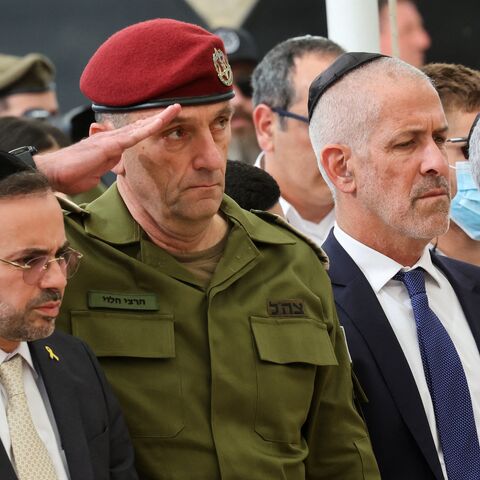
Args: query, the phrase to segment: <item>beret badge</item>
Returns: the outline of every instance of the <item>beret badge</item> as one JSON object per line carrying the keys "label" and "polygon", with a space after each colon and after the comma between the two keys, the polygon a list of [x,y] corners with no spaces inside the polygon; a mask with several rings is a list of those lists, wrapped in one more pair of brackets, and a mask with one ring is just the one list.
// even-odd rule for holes
{"label": "beret badge", "polygon": [[225,86],[231,86],[233,82],[233,73],[231,68],[225,55],[222,50],[214,48],[213,56],[213,63],[219,79]]}

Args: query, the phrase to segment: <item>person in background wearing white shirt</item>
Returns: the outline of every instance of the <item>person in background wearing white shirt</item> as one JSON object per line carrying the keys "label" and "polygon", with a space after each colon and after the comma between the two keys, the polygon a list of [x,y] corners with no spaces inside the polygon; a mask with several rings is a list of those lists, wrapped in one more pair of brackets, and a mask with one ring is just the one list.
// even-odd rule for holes
{"label": "person in background wearing white shirt", "polygon": [[340,321],[344,326],[355,372],[369,400],[364,406],[364,413],[382,478],[386,480],[423,479],[478,479],[480,470],[480,386],[478,379],[480,364],[480,325],[478,311],[480,300],[480,268],[430,252],[428,242],[448,229],[450,204],[449,171],[446,149],[448,126],[439,97],[427,76],[403,61],[378,54],[347,53],[311,83],[309,98],[310,135],[322,174],[334,191],[336,224],[323,246],[332,261],[329,271]]}
{"label": "person in background wearing white shirt", "polygon": [[66,239],[61,208],[45,176],[27,166],[20,164],[15,156],[0,151],[0,216],[2,220],[2,234],[0,238],[0,479],[5,480],[98,480],[102,479],[129,480],[139,479],[133,466],[134,456],[127,429],[118,405],[92,352],[80,339],[53,331],[68,277],[74,274],[82,255],[69,247]]}
{"label": "person in background wearing white shirt", "polygon": [[258,142],[262,151],[255,165],[265,170],[277,181],[281,192],[280,205],[288,222],[320,246],[323,242],[334,223],[333,199],[330,191],[319,172],[308,134],[307,103],[309,85],[314,78],[344,52],[340,46],[326,38],[308,35],[301,37],[291,38],[277,45],[265,55],[254,71],[252,77],[254,111],[253,116]]}

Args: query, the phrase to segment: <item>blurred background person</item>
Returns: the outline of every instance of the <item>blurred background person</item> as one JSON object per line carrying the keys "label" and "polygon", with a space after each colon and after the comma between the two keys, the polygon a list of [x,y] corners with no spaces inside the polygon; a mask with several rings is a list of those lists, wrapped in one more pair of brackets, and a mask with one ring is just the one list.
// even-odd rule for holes
{"label": "blurred background person", "polygon": [[223,40],[228,59],[233,71],[233,84],[235,95],[231,102],[235,109],[231,124],[232,137],[228,154],[231,159],[253,164],[260,150],[258,145],[252,118],[253,109],[252,98],[251,75],[259,59],[257,45],[251,34],[245,30],[221,27],[213,31]]}
{"label": "blurred background person", "polygon": [[36,53],[31,53],[22,57],[0,54],[0,116],[26,116],[44,119],[58,113],[58,104],[54,84],[55,68],[52,62],[46,56]]}
{"label": "blurred background person", "polygon": [[[474,183],[470,163],[468,159],[468,135],[477,114],[480,110],[480,72],[461,65],[438,63],[425,65],[422,69],[430,78],[439,94],[448,124],[447,154],[450,167],[451,206],[450,215],[451,220],[448,231],[434,240],[433,247],[439,253],[473,264],[480,265],[480,193]],[[471,202],[476,199],[478,209],[470,208]]]}
{"label": "blurred background person", "polygon": [[62,131],[46,122],[34,119],[19,117],[5,116],[7,117],[0,117],[0,150],[9,151],[27,145],[35,147],[39,153],[45,153],[57,150],[70,145],[69,139]]}
{"label": "blurred background person", "polygon": [[[431,44],[430,36],[424,27],[422,17],[417,7],[415,0],[397,0],[397,21],[399,52],[400,58],[414,66],[419,67],[425,63],[425,54]],[[380,48],[381,52],[388,55],[392,55],[391,35],[388,0],[378,0],[379,8],[380,34]]]}
{"label": "blurred background person", "polygon": [[320,174],[308,133],[307,103],[309,86],[313,79],[330,65],[344,51],[339,45],[324,37],[307,35],[302,37],[295,37],[282,42],[269,51],[256,67],[252,76],[254,111],[253,116],[259,144],[262,151],[255,165],[265,170],[277,180],[281,193],[280,204],[288,222],[299,230],[320,246],[328,234],[334,223],[334,205],[331,192]]}
{"label": "blurred background person", "polygon": [[[69,145],[72,143],[66,133],[46,121],[29,118],[19,117],[0,117],[0,150],[5,151],[10,151],[26,145],[35,147],[39,154],[53,152]],[[68,197],[77,204],[88,203],[98,197],[107,189],[102,180],[96,187],[81,193]],[[104,174],[101,180],[110,174]],[[57,195],[66,196],[57,192]]]}
{"label": "blurred background person", "polygon": [[257,167],[242,162],[227,160],[227,165],[225,177],[225,193],[238,203],[241,207],[247,210],[251,209],[269,211],[283,217],[284,215],[279,203],[280,191],[278,184],[272,176],[265,171]]}

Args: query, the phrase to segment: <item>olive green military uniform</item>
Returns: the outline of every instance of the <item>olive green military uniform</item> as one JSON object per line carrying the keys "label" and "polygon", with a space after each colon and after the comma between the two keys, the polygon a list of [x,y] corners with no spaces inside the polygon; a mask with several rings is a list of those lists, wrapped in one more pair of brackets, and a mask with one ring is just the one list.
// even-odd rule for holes
{"label": "olive green military uniform", "polygon": [[318,256],[310,246],[286,227],[274,225],[274,215],[267,222],[241,208],[226,196],[220,209],[232,225],[223,255],[206,290],[202,288],[196,278],[165,251],[152,244],[130,215],[114,186],[82,212],[69,212],[66,220],[68,236],[72,246],[86,254],[79,271],[69,284],[57,326],[86,340],[97,355],[122,405],[136,450],[138,472],[142,479],[258,480],[303,479],[348,480],[379,479],[378,472],[364,424],[353,405],[351,369],[344,339],[337,320],[329,280]]}

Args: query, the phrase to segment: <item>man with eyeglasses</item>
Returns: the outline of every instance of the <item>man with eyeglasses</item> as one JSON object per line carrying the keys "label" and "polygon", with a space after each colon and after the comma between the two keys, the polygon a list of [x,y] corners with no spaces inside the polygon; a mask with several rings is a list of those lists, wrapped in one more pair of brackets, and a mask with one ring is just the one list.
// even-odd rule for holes
{"label": "man with eyeglasses", "polygon": [[430,252],[431,239],[446,232],[449,222],[450,190],[447,152],[448,124],[438,95],[426,74],[403,61],[375,53],[350,52],[343,55],[313,82],[309,93],[310,134],[322,173],[335,193],[336,224],[323,246],[332,260],[329,271],[340,321],[345,329],[354,369],[368,397],[364,413],[383,480],[423,479],[428,480],[478,479],[480,470],[480,384],[477,379],[480,366],[480,325],[478,311],[480,300],[480,267]]}
{"label": "man with eyeglasses", "polygon": [[422,69],[430,78],[439,94],[449,127],[446,148],[450,169],[450,180],[452,201],[450,211],[451,222],[447,232],[435,238],[432,243],[433,249],[440,253],[460,260],[480,266],[480,191],[475,187],[468,152],[468,136],[475,118],[480,109],[480,72],[462,65],[435,63],[426,65]]}
{"label": "man with eyeglasses", "polygon": [[0,151],[0,217],[2,221],[2,233],[0,237],[0,479],[5,480],[87,480],[104,479],[133,480],[138,478],[134,468],[134,456],[127,429],[118,405],[94,355],[83,342],[71,336],[53,331],[68,278],[75,274],[82,254],[70,248],[66,239],[61,208],[46,179],[42,174],[19,163],[17,157]]}
{"label": "man with eyeglasses", "polygon": [[254,110],[253,116],[259,145],[262,151],[255,165],[266,170],[277,182],[281,191],[280,204],[288,222],[321,247],[334,222],[334,206],[331,192],[320,174],[308,134],[307,101],[309,85],[314,78],[331,64],[344,50],[327,38],[308,35],[289,39],[277,45],[267,53],[255,69],[252,77]]}
{"label": "man with eyeglasses", "polygon": [[253,37],[250,33],[242,28],[238,29],[219,27],[212,32],[222,39],[233,73],[233,86],[235,94],[231,102],[235,110],[231,122],[231,130],[232,134],[227,157],[232,160],[237,160],[252,165],[257,157],[259,150],[252,118],[253,109],[252,98],[251,75],[259,59],[257,46]]}

